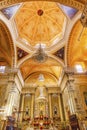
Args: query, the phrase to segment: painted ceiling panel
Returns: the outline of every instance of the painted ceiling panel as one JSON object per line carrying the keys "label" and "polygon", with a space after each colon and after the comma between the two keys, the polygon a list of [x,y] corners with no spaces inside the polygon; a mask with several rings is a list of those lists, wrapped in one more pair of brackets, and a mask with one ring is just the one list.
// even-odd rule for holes
{"label": "painted ceiling panel", "polygon": [[65,48],[63,46],[62,48],[55,52],[54,55],[63,60],[64,60],[64,58]]}
{"label": "painted ceiling panel", "polygon": [[18,47],[17,48],[17,57],[19,61],[21,59],[28,55],[28,53],[22,49]]}

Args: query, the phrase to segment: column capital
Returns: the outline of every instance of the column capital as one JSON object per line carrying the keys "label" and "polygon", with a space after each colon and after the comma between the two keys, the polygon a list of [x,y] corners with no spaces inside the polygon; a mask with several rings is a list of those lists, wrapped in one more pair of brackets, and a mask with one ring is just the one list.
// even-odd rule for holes
{"label": "column capital", "polygon": [[8,82],[15,82],[15,75],[16,74],[13,73],[9,74]]}

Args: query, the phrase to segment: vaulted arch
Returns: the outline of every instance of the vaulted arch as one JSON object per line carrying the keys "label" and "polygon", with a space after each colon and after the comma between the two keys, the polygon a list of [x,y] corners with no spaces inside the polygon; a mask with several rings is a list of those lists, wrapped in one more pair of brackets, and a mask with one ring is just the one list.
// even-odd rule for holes
{"label": "vaulted arch", "polygon": [[86,69],[87,67],[87,28],[84,28],[83,33],[82,30],[83,26],[82,25],[79,19],[74,26],[71,32],[70,36],[67,50],[68,54],[67,56],[68,62],[68,66],[73,67],[77,66],[75,65],[79,65],[83,68]]}
{"label": "vaulted arch", "polygon": [[0,65],[4,65],[12,67],[14,66],[14,49],[13,42],[10,32],[8,28],[2,20],[0,20]]}

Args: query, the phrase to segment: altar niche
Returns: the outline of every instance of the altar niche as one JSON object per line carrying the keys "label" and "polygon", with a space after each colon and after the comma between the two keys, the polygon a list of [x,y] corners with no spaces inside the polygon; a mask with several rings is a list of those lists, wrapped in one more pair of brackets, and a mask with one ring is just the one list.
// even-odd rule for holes
{"label": "altar niche", "polygon": [[24,97],[24,102],[23,115],[23,120],[27,120],[27,119],[31,118],[31,103],[32,95],[30,94],[25,94]]}
{"label": "altar niche", "polygon": [[53,118],[58,117],[56,118],[60,118],[59,105],[58,96],[59,95],[55,93],[53,94],[52,95],[52,114]]}
{"label": "altar niche", "polygon": [[48,100],[47,95],[46,88],[41,86],[42,87],[38,87],[36,91],[35,100],[35,106],[34,117],[48,117],[49,116],[48,113]]}

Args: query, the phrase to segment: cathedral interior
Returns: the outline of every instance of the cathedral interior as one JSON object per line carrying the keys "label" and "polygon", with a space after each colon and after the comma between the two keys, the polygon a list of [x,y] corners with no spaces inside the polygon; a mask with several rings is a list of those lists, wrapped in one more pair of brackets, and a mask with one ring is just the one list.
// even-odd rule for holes
{"label": "cathedral interior", "polygon": [[33,0],[0,0],[0,130],[50,130],[87,130],[87,5],[86,0],[43,0],[39,1]]}

